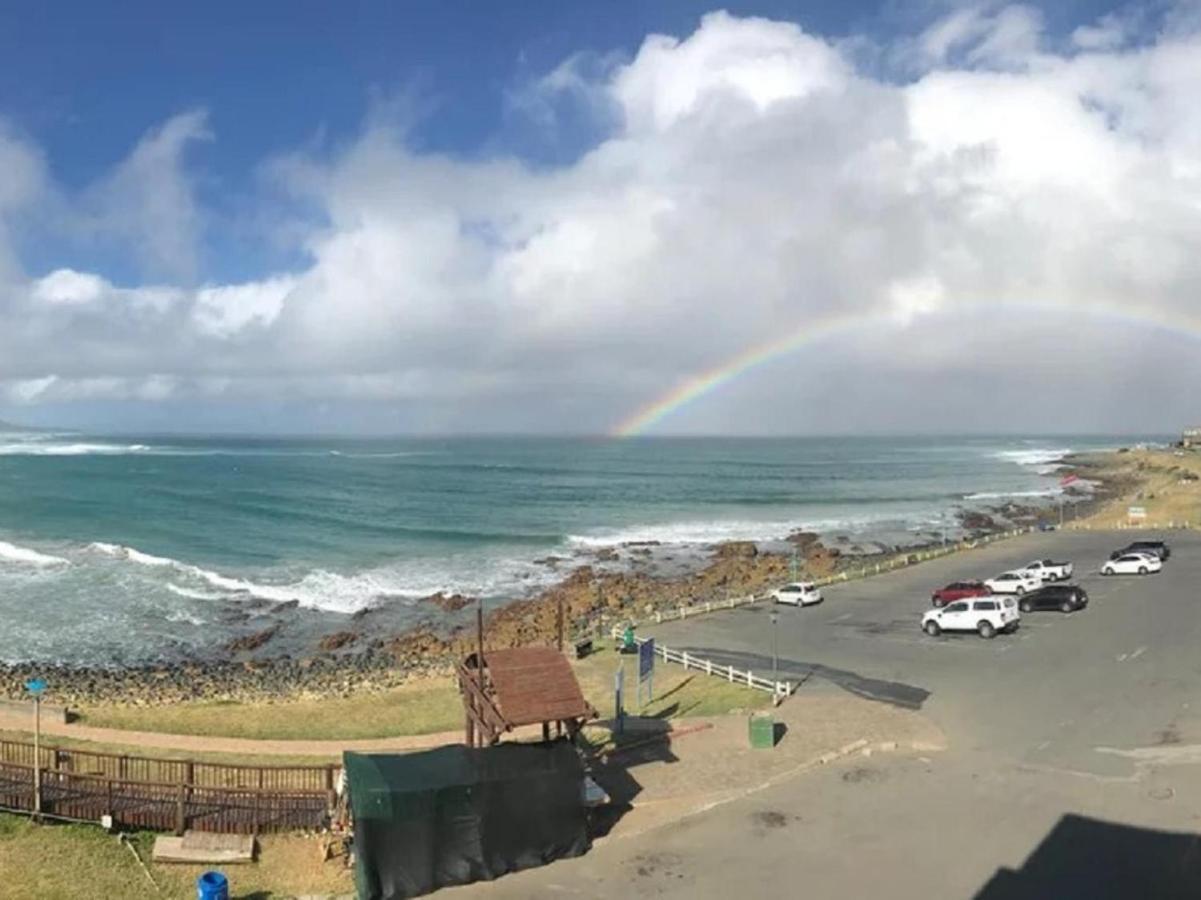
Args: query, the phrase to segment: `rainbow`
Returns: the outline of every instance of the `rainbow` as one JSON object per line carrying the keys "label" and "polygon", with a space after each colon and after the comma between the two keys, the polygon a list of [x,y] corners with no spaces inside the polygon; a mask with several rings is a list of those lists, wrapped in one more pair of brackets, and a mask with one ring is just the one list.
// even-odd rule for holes
{"label": "rainbow", "polygon": [[[610,432],[610,436],[623,438],[641,435],[693,402],[717,391],[738,378],[811,345],[843,335],[856,333],[889,324],[902,328],[893,311],[877,309],[829,316],[810,323],[782,336],[744,350],[705,371],[691,375],[617,424]],[[1162,332],[1192,340],[1201,340],[1201,317],[1194,314],[1168,313],[1154,307],[1103,302],[1077,307],[1062,303],[1035,301],[1001,301],[985,308],[988,313],[1007,312],[1066,314]],[[943,312],[922,314],[918,319],[929,320],[941,316],[960,315],[968,310],[961,308]]]}

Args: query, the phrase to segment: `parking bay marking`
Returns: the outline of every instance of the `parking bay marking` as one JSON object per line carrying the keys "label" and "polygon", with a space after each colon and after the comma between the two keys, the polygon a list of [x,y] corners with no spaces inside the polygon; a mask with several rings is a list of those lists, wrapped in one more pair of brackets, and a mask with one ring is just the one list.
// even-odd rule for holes
{"label": "parking bay marking", "polygon": [[1121,662],[1128,661],[1132,661],[1142,655],[1148,648],[1145,646],[1141,646],[1129,654],[1124,653],[1117,656],[1117,661]]}

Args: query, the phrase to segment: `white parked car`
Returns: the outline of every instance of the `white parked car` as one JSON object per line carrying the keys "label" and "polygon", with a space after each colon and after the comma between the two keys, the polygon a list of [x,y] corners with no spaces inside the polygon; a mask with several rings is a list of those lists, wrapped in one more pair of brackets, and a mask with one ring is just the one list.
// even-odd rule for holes
{"label": "white parked car", "polygon": [[922,629],[931,636],[937,636],[943,631],[975,631],[983,638],[993,638],[996,633],[1015,630],[1021,621],[1016,599],[1009,597],[984,597],[953,602],[942,608],[929,610],[922,616]]}
{"label": "white parked car", "polygon": [[1031,574],[1023,570],[1006,572],[983,582],[996,594],[1012,594],[1021,595],[1039,588],[1043,583],[1041,576]]}
{"label": "white parked car", "polygon": [[784,586],[772,593],[772,599],[777,603],[804,606],[816,604],[822,602],[823,597],[819,589],[811,583],[793,583]]}
{"label": "white parked car", "polygon": [[1073,573],[1073,566],[1071,562],[1054,562],[1048,559],[1031,561],[1019,571],[1038,577],[1042,582],[1053,582],[1070,579]]}
{"label": "white parked car", "polygon": [[1144,575],[1161,571],[1163,565],[1162,561],[1157,555],[1150,553],[1129,553],[1104,563],[1101,570],[1101,575],[1130,574]]}

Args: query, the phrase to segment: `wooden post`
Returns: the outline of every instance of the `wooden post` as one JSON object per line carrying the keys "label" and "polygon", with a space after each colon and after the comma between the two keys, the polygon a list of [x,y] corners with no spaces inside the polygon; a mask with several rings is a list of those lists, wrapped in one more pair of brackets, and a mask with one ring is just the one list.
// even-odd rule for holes
{"label": "wooden post", "polygon": [[35,722],[34,737],[34,817],[39,816],[42,808],[41,773],[40,748],[40,697],[35,692],[34,697],[34,718]]}
{"label": "wooden post", "polygon": [[180,783],[177,790],[177,795],[175,825],[175,831],[176,835],[183,835],[185,828],[185,792],[187,789],[186,784]]}
{"label": "wooden post", "polygon": [[562,591],[558,592],[556,629],[558,650],[562,653],[564,642],[564,603]]}
{"label": "wooden post", "polygon": [[114,827],[116,826],[116,821],[114,813],[113,800],[113,786],[111,778],[106,778],[106,813],[113,819]]}

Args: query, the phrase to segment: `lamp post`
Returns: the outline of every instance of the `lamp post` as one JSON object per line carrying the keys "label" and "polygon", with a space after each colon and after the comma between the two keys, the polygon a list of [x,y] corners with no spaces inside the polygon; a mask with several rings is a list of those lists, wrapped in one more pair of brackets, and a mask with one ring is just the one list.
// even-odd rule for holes
{"label": "lamp post", "polygon": [[777,612],[773,611],[769,614],[772,627],[772,666],[773,682],[778,684],[778,631],[777,626],[779,617]]}
{"label": "lamp post", "polygon": [[34,721],[34,814],[35,818],[40,816],[42,795],[41,788],[40,743],[40,696],[45,692],[47,685],[43,679],[35,678],[26,682],[25,687],[33,699]]}

